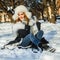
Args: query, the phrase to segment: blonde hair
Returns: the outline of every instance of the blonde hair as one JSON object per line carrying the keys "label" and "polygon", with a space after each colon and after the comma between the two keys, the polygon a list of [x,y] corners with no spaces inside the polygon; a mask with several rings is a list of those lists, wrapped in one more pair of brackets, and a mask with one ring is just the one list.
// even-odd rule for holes
{"label": "blonde hair", "polygon": [[[29,19],[26,15],[25,12],[23,12],[24,16],[24,20],[28,22],[26,23],[29,24]],[[18,18],[19,19],[15,20],[15,23],[21,21],[19,22],[23,22]]]}
{"label": "blonde hair", "polygon": [[26,20],[28,25],[29,23],[29,19],[24,12],[25,22]]}

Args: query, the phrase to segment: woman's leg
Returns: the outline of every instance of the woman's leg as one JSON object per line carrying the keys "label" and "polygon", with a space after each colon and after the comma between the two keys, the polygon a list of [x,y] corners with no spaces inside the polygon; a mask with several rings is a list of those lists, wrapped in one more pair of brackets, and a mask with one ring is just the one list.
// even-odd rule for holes
{"label": "woman's leg", "polygon": [[30,40],[33,42],[31,43],[34,43],[37,47],[40,42],[39,39],[37,39],[32,33],[30,36]]}
{"label": "woman's leg", "polygon": [[50,43],[44,38],[42,38],[43,34],[43,31],[42,30],[40,31],[36,34],[36,36],[40,41],[41,42],[37,45],[43,50],[44,49],[45,50],[49,50],[51,52],[55,52],[56,49],[51,47],[48,45],[46,44]]}
{"label": "woman's leg", "polygon": [[36,39],[37,37],[40,41],[42,38],[44,33],[41,29],[35,36],[36,36]]}
{"label": "woman's leg", "polygon": [[23,40],[21,44],[20,45],[24,47],[29,45],[30,41],[31,42],[35,45],[37,46],[40,42],[33,34],[28,34]]}
{"label": "woman's leg", "polygon": [[27,36],[23,38],[22,43],[17,46],[20,46],[25,47],[29,45],[31,42],[30,38],[30,34],[27,35]]}
{"label": "woman's leg", "polygon": [[[22,41],[22,43],[18,45],[18,48],[25,47],[29,46],[34,49],[31,50],[35,49],[39,50],[37,46],[39,42],[40,41],[36,39],[34,35],[30,34],[28,34]],[[30,45],[31,45],[32,46],[30,46]]]}

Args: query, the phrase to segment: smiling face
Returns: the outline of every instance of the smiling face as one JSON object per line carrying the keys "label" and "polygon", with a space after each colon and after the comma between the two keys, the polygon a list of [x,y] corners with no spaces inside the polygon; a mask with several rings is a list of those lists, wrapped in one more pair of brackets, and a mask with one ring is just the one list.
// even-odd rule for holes
{"label": "smiling face", "polygon": [[19,12],[18,15],[18,17],[20,20],[24,20],[24,13],[23,12]]}
{"label": "smiling face", "polygon": [[26,23],[27,25],[29,22],[29,20],[25,13],[26,12],[19,12],[18,15],[18,21],[21,21],[22,23],[23,19]]}

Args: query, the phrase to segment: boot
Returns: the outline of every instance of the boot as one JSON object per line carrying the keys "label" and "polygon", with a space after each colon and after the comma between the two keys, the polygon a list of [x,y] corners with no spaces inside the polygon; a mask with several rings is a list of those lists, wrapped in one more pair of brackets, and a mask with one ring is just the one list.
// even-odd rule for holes
{"label": "boot", "polygon": [[41,49],[42,52],[44,47],[46,49],[50,46],[43,47],[43,45],[46,46],[44,45],[49,43],[44,37],[40,40],[40,43],[38,45]]}
{"label": "boot", "polygon": [[41,48],[41,53],[43,50],[42,43],[40,43],[39,42],[38,47]]}
{"label": "boot", "polygon": [[42,52],[44,50],[54,53],[52,52],[55,52],[56,49],[52,47],[48,46],[50,45],[39,43],[39,45],[37,45],[41,48]]}
{"label": "boot", "polygon": [[44,37],[41,39],[41,43],[44,44],[48,44],[49,43]]}
{"label": "boot", "polygon": [[38,45],[37,47],[36,45],[32,43],[32,46],[31,47],[33,52],[36,53],[39,51]]}
{"label": "boot", "polygon": [[55,52],[56,49],[46,44],[42,44],[42,48],[47,51],[52,52],[52,53]]}

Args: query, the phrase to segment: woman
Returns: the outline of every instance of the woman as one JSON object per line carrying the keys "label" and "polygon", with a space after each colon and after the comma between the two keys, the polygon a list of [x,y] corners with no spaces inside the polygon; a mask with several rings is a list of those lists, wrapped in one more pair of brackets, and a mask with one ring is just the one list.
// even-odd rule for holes
{"label": "woman", "polygon": [[[44,32],[43,31],[38,29],[36,23],[36,21],[32,19],[31,18],[32,14],[31,16],[31,12],[29,12],[27,8],[25,6],[21,5],[15,8],[15,14],[13,15],[13,19],[20,23],[20,25],[21,23],[20,28],[17,32],[18,34],[15,40],[10,42],[4,46],[9,45],[20,42],[21,40],[21,38],[23,38],[22,42],[18,45],[16,45],[20,48],[22,47],[26,47],[30,45],[31,45],[31,47],[38,49],[39,46],[42,50],[45,49],[51,48],[47,45],[48,41],[47,41],[42,37]],[[22,26],[23,26],[23,27],[22,28]],[[43,46],[43,44],[44,44],[44,45]]]}

